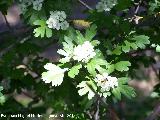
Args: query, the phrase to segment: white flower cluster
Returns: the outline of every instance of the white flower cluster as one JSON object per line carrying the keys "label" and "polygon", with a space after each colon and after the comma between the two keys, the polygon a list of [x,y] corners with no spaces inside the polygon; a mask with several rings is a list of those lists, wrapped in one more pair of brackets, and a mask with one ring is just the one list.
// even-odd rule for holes
{"label": "white flower cluster", "polygon": [[87,41],[85,42],[83,43],[85,44],[79,45],[78,46],[74,48],[73,59],[76,60],[81,61],[86,63],[97,54],[95,53],[94,49],[94,46],[88,41]]}
{"label": "white flower cluster", "polygon": [[51,81],[52,85],[53,86],[57,86],[61,85],[62,81],[63,83],[64,72],[68,70],[68,68],[61,69],[60,67],[55,65],[51,63],[47,63],[44,67],[47,71],[48,70],[47,72],[43,72],[42,75],[42,80],[46,83],[50,83]]}
{"label": "white flower cluster", "polygon": [[100,12],[105,11],[109,11],[117,4],[117,0],[102,0],[99,2],[98,3],[96,6],[97,11]]}
{"label": "white flower cluster", "polygon": [[33,0],[33,4],[32,2],[33,6],[33,10],[34,9],[38,11],[40,11],[42,7],[42,4],[44,0]]}
{"label": "white flower cluster", "polygon": [[20,3],[19,6],[21,13],[25,13],[27,9],[27,7],[30,7],[28,6],[33,5],[33,9],[38,10],[36,11],[40,11],[42,7],[43,1],[45,0],[19,0]]}
{"label": "white flower cluster", "polygon": [[[80,62],[84,62],[86,63],[97,54],[95,53],[94,49],[94,46],[88,41],[86,41],[81,45],[79,45],[75,47],[70,46],[72,47],[68,48],[64,48],[64,49],[65,50],[60,49],[57,51],[59,54],[64,56],[66,57],[61,59],[61,60],[67,62],[69,62],[70,59],[73,58],[73,60],[77,60],[78,62],[82,61]],[[67,52],[65,49],[68,49]]]}
{"label": "white flower cluster", "polygon": [[97,74],[95,80],[97,82],[97,86],[100,86],[101,88],[101,92],[108,91],[112,88],[112,89],[118,86],[118,79],[116,77],[112,77],[107,74],[109,73],[104,73],[101,75],[102,74]]}
{"label": "white flower cluster", "polygon": [[50,13],[50,17],[47,21],[46,23],[47,23],[49,28],[51,28],[55,29],[60,30],[60,29],[65,30],[69,27],[69,23],[65,20],[67,16],[66,15],[64,11],[53,11],[55,12],[51,11]]}

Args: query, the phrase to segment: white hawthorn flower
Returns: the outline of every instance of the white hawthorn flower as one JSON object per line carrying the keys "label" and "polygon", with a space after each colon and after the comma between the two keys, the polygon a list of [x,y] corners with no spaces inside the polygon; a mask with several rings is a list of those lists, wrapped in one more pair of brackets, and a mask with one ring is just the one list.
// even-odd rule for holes
{"label": "white hawthorn flower", "polygon": [[22,4],[22,3],[18,5],[20,11],[20,15],[21,14],[25,13],[27,9],[25,8],[27,8],[26,4]]}
{"label": "white hawthorn flower", "polygon": [[68,68],[61,69],[60,67],[55,65],[51,63],[47,63],[44,67],[47,71],[48,70],[47,72],[43,72],[42,75],[42,80],[46,83],[52,83],[52,86],[57,86],[61,85],[61,84],[63,81],[64,76],[64,72],[68,70]]}
{"label": "white hawthorn flower", "polygon": [[33,0],[19,0],[19,2],[26,5],[26,6],[30,6],[33,2]]}
{"label": "white hawthorn flower", "polygon": [[118,86],[118,79],[115,77],[108,76],[107,79],[108,79],[108,83],[110,87],[110,88],[114,88]]}
{"label": "white hawthorn flower", "polygon": [[69,27],[69,23],[65,20],[67,16],[66,15],[64,11],[53,11],[55,12],[51,11],[50,14],[50,18],[45,22],[47,23],[49,28],[54,28],[52,29],[61,30],[59,29],[65,30]]}
{"label": "white hawthorn flower", "polygon": [[82,45],[78,45],[78,46],[74,48],[73,57],[74,60],[82,61],[83,62],[87,62],[96,55],[95,51],[94,50],[94,46],[88,41],[84,42]]}
{"label": "white hawthorn flower", "polygon": [[102,74],[97,74],[95,80],[97,83],[97,85],[101,87],[101,91],[103,92],[104,91],[108,91],[112,88],[113,89],[118,86],[118,79],[116,77],[112,77],[107,74],[109,73],[104,73],[101,75]]}
{"label": "white hawthorn flower", "polygon": [[66,18],[67,17],[64,11],[55,11],[54,14],[56,14],[58,17],[59,22],[60,21],[64,21]]}
{"label": "white hawthorn flower", "polygon": [[27,11],[27,7],[31,5],[33,1],[34,0],[19,0],[20,4],[19,2],[18,6],[20,10],[20,13],[23,14]]}
{"label": "white hawthorn flower", "polygon": [[66,21],[62,22],[60,25],[62,30],[66,30],[69,26],[69,23]]}
{"label": "white hawthorn flower", "polygon": [[58,31],[60,29],[60,25],[58,24],[58,20],[57,20],[53,18],[49,18],[46,22],[47,23],[49,28],[57,28]]}
{"label": "white hawthorn flower", "polygon": [[37,11],[41,10],[42,6],[44,0],[19,0],[20,4],[18,5],[20,9],[21,13],[25,13],[27,9],[27,7],[30,7],[28,6],[33,5],[33,9],[37,10]]}
{"label": "white hawthorn flower", "polygon": [[99,2],[98,3],[96,6],[97,11],[100,12],[105,11],[109,11],[117,4],[117,0],[102,0]]}
{"label": "white hawthorn flower", "polygon": [[34,0],[32,4],[33,4],[33,9],[38,10],[36,11],[40,11],[42,7],[42,4],[44,0]]}

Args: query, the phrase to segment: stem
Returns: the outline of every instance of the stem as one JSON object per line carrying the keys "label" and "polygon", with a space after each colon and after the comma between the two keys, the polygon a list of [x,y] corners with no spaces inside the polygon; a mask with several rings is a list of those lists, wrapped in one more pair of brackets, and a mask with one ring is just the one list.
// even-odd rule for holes
{"label": "stem", "polygon": [[[108,105],[100,95],[94,90],[90,84],[86,83],[90,89],[94,92],[96,97],[98,101],[102,103],[107,109],[108,107]],[[109,108],[109,112],[111,116],[111,118],[114,118],[112,119],[110,120],[120,120],[118,116],[114,110],[113,108]],[[100,119],[96,119],[94,120],[98,120]],[[99,108],[99,105],[98,106]],[[99,111],[98,112],[99,114]],[[95,115],[96,117],[96,114]],[[113,117],[113,115],[114,115],[114,116]]]}
{"label": "stem", "polygon": [[90,10],[93,10],[93,8],[92,8],[84,2],[82,0],[78,0],[80,3]]}
{"label": "stem", "polygon": [[135,11],[135,14],[137,14],[139,10],[140,6],[142,2],[142,0],[140,0],[137,7]]}
{"label": "stem", "polygon": [[94,120],[99,120],[99,100],[97,100],[97,108],[96,112],[94,116]]}
{"label": "stem", "polygon": [[10,25],[7,19],[6,15],[3,15],[7,26],[9,29],[9,30],[13,35],[14,31]]}

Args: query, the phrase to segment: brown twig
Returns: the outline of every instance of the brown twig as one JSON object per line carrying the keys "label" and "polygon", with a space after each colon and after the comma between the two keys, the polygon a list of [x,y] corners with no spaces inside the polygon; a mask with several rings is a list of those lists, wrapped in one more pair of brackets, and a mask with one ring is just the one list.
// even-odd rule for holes
{"label": "brown twig", "polygon": [[[100,96],[92,87],[90,84],[86,83],[90,89],[94,92],[97,99],[97,102],[98,100],[100,104],[100,101],[103,105],[104,106],[107,108],[110,106],[105,102],[104,98],[105,100],[105,98]],[[109,113],[114,119],[110,119],[113,120],[120,120],[118,116],[112,107],[111,110],[109,107]],[[94,120],[98,120],[100,119],[96,119]],[[115,116],[112,116],[113,114]],[[98,112],[99,112],[99,111],[98,110]],[[111,115],[111,114],[112,114],[112,115]]]}
{"label": "brown twig", "polygon": [[134,13],[137,14],[139,10],[140,6],[142,2],[142,0],[140,0],[136,9]]}
{"label": "brown twig", "polygon": [[12,34],[14,34],[14,30],[13,29],[10,25],[7,19],[6,15],[3,15],[7,26],[9,30]]}
{"label": "brown twig", "polygon": [[80,3],[90,10],[93,10],[93,8],[92,8],[84,2],[82,0],[78,0]]}

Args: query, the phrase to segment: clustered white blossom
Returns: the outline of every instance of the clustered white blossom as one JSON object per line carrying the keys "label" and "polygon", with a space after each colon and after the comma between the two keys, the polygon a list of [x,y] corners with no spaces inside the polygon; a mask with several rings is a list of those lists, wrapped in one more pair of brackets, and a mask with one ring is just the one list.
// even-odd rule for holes
{"label": "clustered white blossom", "polygon": [[42,4],[44,0],[33,0],[33,4],[32,2],[33,6],[33,10],[34,9],[38,11],[40,11],[42,7]]}
{"label": "clustered white blossom", "polygon": [[101,74],[97,74],[95,80],[97,82],[97,86],[100,86],[101,88],[101,92],[108,91],[112,88],[113,89],[116,87],[118,87],[118,79],[116,77],[112,77],[107,74],[109,73],[105,73]]}
{"label": "clustered white blossom", "polygon": [[82,61],[83,62],[87,62],[96,55],[95,51],[94,50],[94,46],[88,41],[84,42],[82,45],[78,45],[78,46],[74,48],[73,57],[74,60]]}
{"label": "clustered white blossom", "polygon": [[67,16],[66,15],[64,11],[53,11],[55,12],[51,11],[50,13],[50,17],[47,21],[46,23],[47,23],[49,28],[54,28],[52,29],[61,30],[59,29],[65,30],[69,27],[69,23],[65,20]]}
{"label": "clustered white blossom", "polygon": [[44,0],[19,0],[20,3],[19,6],[21,13],[25,13],[27,9],[27,7],[30,7],[28,6],[33,5],[33,9],[39,11],[41,10],[42,6]]}
{"label": "clustered white blossom", "polygon": [[66,60],[64,61],[69,62],[70,59],[73,58],[73,60],[77,60],[78,62],[82,61],[80,62],[84,62],[86,63],[92,58],[96,55],[96,53],[94,49],[94,47],[89,41],[85,41],[82,45],[75,46],[74,48],[71,47],[70,49],[69,47],[67,51],[60,49],[57,51],[58,53],[66,57],[61,59],[63,60],[62,61]]}
{"label": "clustered white blossom", "polygon": [[100,12],[105,11],[109,11],[117,4],[117,0],[102,0],[99,2],[98,3],[96,6],[97,11]]}
{"label": "clustered white blossom", "polygon": [[57,86],[61,85],[62,81],[63,83],[64,72],[68,70],[68,68],[61,69],[60,67],[55,65],[51,63],[47,63],[44,67],[47,71],[48,70],[47,72],[43,72],[42,75],[42,80],[46,83],[52,83],[52,86]]}

